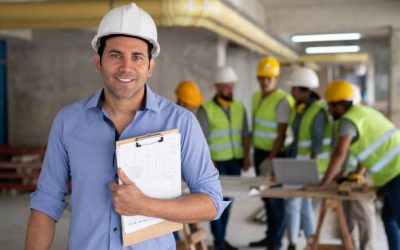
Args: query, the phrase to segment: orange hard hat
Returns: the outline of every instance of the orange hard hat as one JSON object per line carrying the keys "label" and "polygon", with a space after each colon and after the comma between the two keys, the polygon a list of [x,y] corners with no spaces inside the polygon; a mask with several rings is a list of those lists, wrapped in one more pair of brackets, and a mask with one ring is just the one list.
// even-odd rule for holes
{"label": "orange hard hat", "polygon": [[175,91],[178,100],[192,107],[196,107],[200,106],[203,102],[203,98],[201,94],[200,90],[198,86],[195,82],[191,81],[181,81],[178,85]]}

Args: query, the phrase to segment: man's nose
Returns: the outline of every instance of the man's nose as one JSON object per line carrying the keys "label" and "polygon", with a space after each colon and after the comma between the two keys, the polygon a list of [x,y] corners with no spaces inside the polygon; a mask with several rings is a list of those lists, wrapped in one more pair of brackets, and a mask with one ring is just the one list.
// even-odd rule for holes
{"label": "man's nose", "polygon": [[134,64],[133,63],[131,59],[126,57],[121,60],[120,69],[121,72],[131,72],[133,69]]}

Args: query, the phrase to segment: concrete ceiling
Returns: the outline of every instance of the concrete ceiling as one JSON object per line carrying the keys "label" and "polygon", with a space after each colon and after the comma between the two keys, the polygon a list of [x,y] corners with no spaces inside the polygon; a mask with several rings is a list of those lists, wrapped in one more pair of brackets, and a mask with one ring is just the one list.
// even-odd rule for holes
{"label": "concrete ceiling", "polygon": [[[269,33],[298,52],[302,54],[305,44],[296,44],[291,41],[291,36],[299,34],[336,33],[355,32],[361,32],[363,42],[380,39],[385,40],[389,38],[391,29],[396,29],[400,28],[400,1],[398,0],[301,0],[225,0],[237,8],[246,16],[262,27]],[[326,45],[331,45],[335,43],[323,43]],[[311,45],[318,45],[317,42]]]}

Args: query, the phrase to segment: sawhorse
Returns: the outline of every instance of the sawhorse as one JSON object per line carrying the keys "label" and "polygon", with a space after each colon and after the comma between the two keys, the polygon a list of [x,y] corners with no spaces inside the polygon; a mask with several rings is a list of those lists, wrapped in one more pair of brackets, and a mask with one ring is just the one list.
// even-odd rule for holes
{"label": "sawhorse", "polygon": [[183,241],[179,241],[179,244],[177,244],[177,249],[182,250],[207,250],[208,248],[205,240],[206,236],[205,232],[203,229],[199,228],[197,224],[193,223],[194,224],[184,224],[183,230],[184,234],[184,239]]}
{"label": "sawhorse", "polygon": [[[323,198],[322,200],[320,212],[318,220],[317,229],[316,233],[310,245],[307,249],[315,250],[320,249],[318,250],[325,249],[337,249],[354,250],[353,243],[348,229],[344,212],[341,199],[332,198]],[[342,239],[342,245],[337,245],[319,244],[319,240],[322,226],[324,219],[328,209],[332,209],[333,212],[335,212],[338,218]]]}

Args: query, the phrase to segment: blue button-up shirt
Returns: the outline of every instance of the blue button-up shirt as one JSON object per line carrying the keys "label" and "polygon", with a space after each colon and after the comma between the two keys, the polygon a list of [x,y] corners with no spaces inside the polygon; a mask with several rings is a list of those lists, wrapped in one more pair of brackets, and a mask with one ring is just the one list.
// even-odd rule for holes
{"label": "blue button-up shirt", "polygon": [[206,140],[196,119],[191,113],[166,99],[154,93],[146,86],[145,98],[141,110],[137,111],[135,117],[119,137],[115,128],[102,106],[102,91],[100,90],[89,98],[66,107],[60,111],[52,125],[46,155],[36,191],[31,196],[31,208],[41,211],[57,221],[67,206],[65,196],[68,192],[68,184],[71,179],[72,189],[70,201],[71,212],[68,249],[150,249],[175,249],[175,242],[171,233],[163,236],[142,242],[127,248],[123,248],[121,238],[121,216],[115,212],[108,184],[116,179],[115,140],[120,139],[125,139],[159,131],[178,128],[181,134],[181,147],[182,177],[192,193],[199,192],[208,194],[214,202],[217,210],[216,220],[229,203],[223,201],[218,173],[211,160]]}

